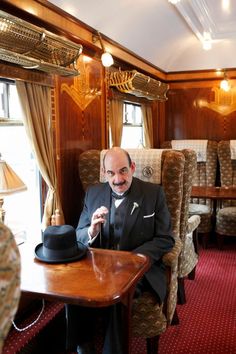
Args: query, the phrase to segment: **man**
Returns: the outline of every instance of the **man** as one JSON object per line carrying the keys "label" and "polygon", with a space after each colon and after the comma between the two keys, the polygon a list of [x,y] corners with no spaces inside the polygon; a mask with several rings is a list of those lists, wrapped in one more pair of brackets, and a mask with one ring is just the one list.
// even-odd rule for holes
{"label": "man", "polygon": [[[78,240],[89,246],[111,249],[116,249],[141,253],[149,256],[151,260],[151,267],[139,283],[136,290],[135,296],[140,296],[145,289],[154,292],[159,302],[163,302],[166,292],[165,268],[162,262],[162,256],[167,252],[171,250],[174,244],[174,240],[171,234],[171,221],[165,198],[164,192],[161,186],[139,180],[133,176],[135,169],[135,165],[126,151],[118,147],[114,147],[106,152],[103,161],[103,172],[108,182],[92,186],[86,193],[84,206],[76,232]],[[120,321],[116,316],[120,316],[119,311],[113,309],[111,312],[103,350],[104,354],[123,354],[121,330],[119,327]],[[89,335],[84,341],[90,342],[85,345],[81,341],[78,349],[78,353],[93,353]],[[80,317],[81,327],[78,331],[84,335],[91,334],[90,330],[85,329],[86,325]],[[87,345],[88,350],[85,349]]]}

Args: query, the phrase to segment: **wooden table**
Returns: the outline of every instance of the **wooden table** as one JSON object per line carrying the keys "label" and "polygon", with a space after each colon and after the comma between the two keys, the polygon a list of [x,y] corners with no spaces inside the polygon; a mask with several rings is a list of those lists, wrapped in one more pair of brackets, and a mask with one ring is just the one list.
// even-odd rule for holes
{"label": "wooden table", "polygon": [[81,306],[98,307],[105,307],[116,303],[121,302],[125,305],[125,324],[124,328],[125,336],[125,348],[127,353],[131,353],[130,336],[131,334],[130,323],[132,300],[136,284],[139,280],[150,267],[150,262],[149,258],[143,255],[129,252],[97,249],[88,249],[87,255],[82,259],[75,262],[63,264],[49,264],[39,261],[34,258],[34,248],[30,245],[26,243],[19,246],[22,264],[21,283],[21,290],[26,295],[44,299],[63,302],[69,304],[76,304]]}
{"label": "wooden table", "polygon": [[236,187],[232,186],[233,187],[219,187],[193,186],[192,188],[191,197],[202,198],[207,198],[215,200],[234,199],[236,199]]}

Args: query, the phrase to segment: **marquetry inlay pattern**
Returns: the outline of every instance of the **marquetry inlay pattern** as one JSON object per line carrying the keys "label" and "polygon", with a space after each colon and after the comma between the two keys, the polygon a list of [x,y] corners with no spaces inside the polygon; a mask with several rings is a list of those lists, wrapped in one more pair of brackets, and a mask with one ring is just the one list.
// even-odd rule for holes
{"label": "marquetry inlay pattern", "polygon": [[236,88],[231,88],[228,92],[224,92],[221,88],[215,87],[211,89],[215,94],[215,96],[214,101],[209,102],[205,100],[201,100],[203,99],[197,101],[197,105],[202,108],[203,107],[209,108],[210,109],[224,116],[226,116],[230,114],[235,111],[236,111]]}
{"label": "marquetry inlay pattern", "polygon": [[96,97],[101,95],[101,87],[91,87],[90,79],[92,75],[91,69],[91,65],[87,65],[83,59],[78,61],[77,65],[80,73],[80,75],[75,77],[71,86],[66,83],[61,84],[61,93],[66,92],[79,107],[83,112],[88,106]]}

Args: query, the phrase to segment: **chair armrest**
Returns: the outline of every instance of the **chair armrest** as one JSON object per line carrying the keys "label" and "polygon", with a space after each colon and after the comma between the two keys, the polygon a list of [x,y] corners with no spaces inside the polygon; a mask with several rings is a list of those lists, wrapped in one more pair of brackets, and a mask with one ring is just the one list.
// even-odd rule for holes
{"label": "chair armrest", "polygon": [[192,232],[199,226],[201,219],[199,215],[191,215],[193,216],[189,217],[187,227],[187,234],[188,234]]}
{"label": "chair armrest", "polygon": [[175,244],[172,250],[167,253],[163,256],[163,261],[165,265],[172,267],[172,265],[176,262],[178,262],[178,258],[180,253],[182,249],[182,240],[181,242],[180,238],[175,238]]}

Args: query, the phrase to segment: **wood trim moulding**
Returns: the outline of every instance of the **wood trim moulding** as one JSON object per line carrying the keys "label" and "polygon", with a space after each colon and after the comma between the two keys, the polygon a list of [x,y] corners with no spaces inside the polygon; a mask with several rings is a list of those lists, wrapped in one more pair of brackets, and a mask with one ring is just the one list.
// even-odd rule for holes
{"label": "wood trim moulding", "polygon": [[[192,71],[186,72],[171,72],[167,74],[167,82],[175,83],[179,83],[184,81],[186,82],[209,80],[222,80],[224,77],[224,70],[222,69],[221,71],[213,70]],[[231,77],[232,78],[236,78],[236,69],[227,69],[227,76]]]}
{"label": "wood trim moulding", "polygon": [[31,82],[46,86],[54,87],[54,78],[50,75],[46,73],[43,73],[25,69],[18,66],[15,66],[11,64],[1,63],[0,61],[0,77],[5,78],[7,78],[15,80],[23,80],[27,82]]}

